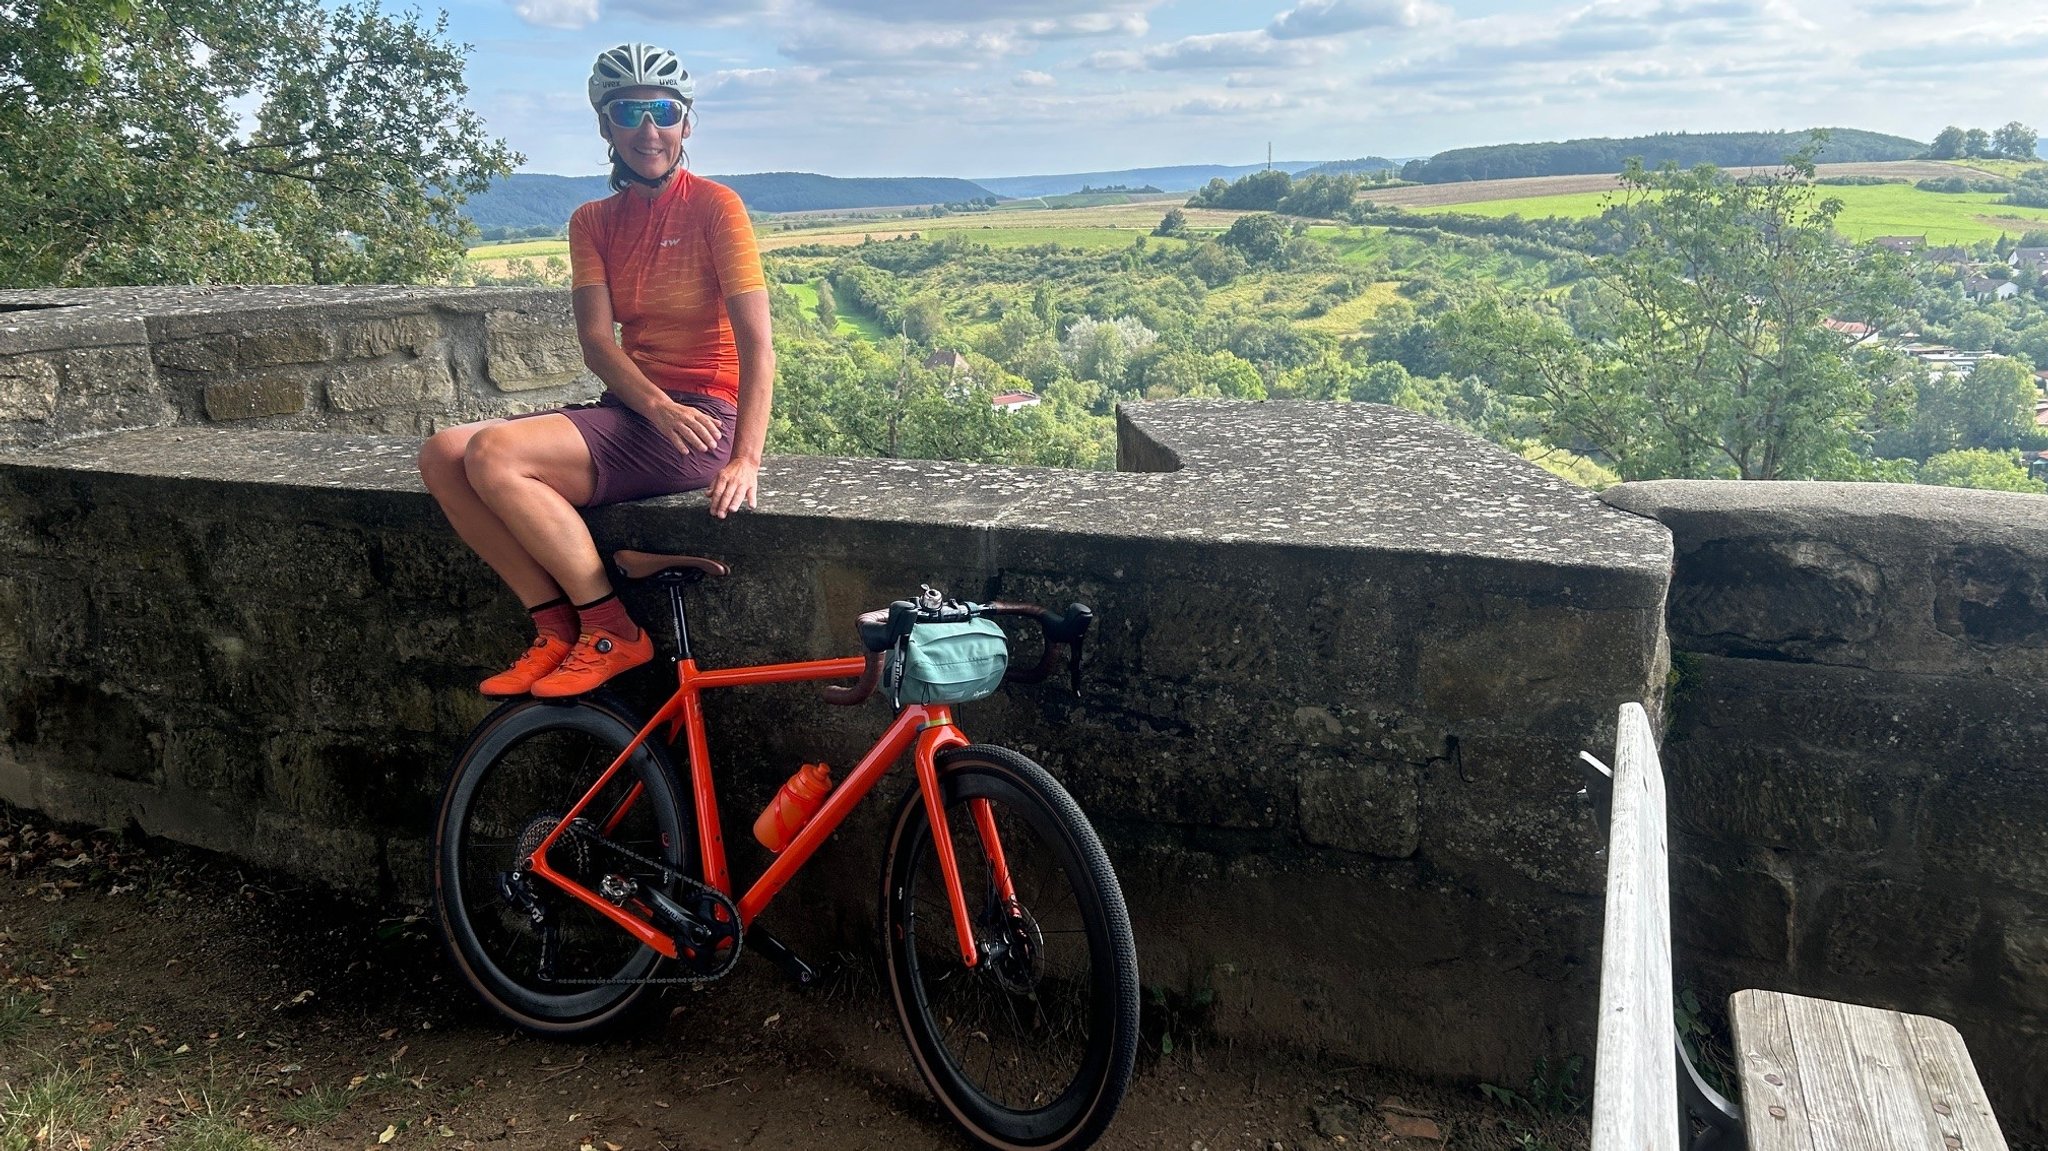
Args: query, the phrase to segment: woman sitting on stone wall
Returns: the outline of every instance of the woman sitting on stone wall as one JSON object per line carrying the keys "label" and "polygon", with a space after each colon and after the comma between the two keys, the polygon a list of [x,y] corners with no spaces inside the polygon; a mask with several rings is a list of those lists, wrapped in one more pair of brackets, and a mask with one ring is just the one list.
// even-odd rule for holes
{"label": "woman sitting on stone wall", "polygon": [[511,588],[534,618],[538,636],[511,668],[482,682],[486,696],[565,697],[585,692],[652,658],[652,642],[617,599],[579,509],[707,487],[713,517],[753,505],[771,405],[774,367],[766,286],[751,224],[736,193],[685,171],[683,143],[692,131],[694,82],[672,51],[634,42],[606,50],[595,63],[587,91],[611,156],[613,196],[578,208],[569,226],[575,319],[586,364],[607,387],[597,403],[449,428],[428,439],[419,457],[421,475],[459,535]]}

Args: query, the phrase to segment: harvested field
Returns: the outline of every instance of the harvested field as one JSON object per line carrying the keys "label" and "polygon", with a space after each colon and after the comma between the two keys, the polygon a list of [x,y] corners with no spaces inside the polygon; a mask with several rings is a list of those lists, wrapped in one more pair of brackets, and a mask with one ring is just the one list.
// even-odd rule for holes
{"label": "harvested field", "polygon": [[[1501,200],[1606,192],[1619,188],[1619,181],[1612,173],[1524,178],[1401,187],[1365,193],[1374,204],[1399,207],[1430,207]],[[1996,175],[1964,165],[1933,161],[1899,161],[1895,162],[1818,165],[1817,177],[1871,176],[1912,181],[1953,177],[1984,178]],[[1770,170],[1759,167],[1727,169],[1735,175],[1746,175]]]}

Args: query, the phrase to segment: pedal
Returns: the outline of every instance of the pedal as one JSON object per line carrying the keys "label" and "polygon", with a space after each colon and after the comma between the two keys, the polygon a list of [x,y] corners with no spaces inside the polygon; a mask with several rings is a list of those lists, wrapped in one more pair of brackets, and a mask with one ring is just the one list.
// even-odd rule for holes
{"label": "pedal", "polygon": [[757,924],[749,929],[747,937],[750,945],[782,968],[797,985],[807,987],[815,984],[820,977],[819,972],[794,953],[778,939]]}

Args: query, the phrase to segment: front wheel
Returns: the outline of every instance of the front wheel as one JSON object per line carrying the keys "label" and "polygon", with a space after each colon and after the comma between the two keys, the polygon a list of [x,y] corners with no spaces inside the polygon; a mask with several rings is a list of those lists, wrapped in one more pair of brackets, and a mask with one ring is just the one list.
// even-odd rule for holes
{"label": "front wheel", "polygon": [[[527,870],[526,860],[633,739],[636,728],[629,712],[600,696],[562,704],[526,699],[503,705],[481,724],[451,769],[434,832],[432,893],[437,928],[458,971],[481,1000],[505,1019],[532,1032],[561,1036],[591,1031],[620,1020],[646,990],[662,957],[572,895]],[[585,812],[548,850],[550,865],[588,889],[610,876],[673,895],[689,835],[678,784],[664,751],[652,741],[645,742]]]}
{"label": "front wheel", "polygon": [[998,747],[970,746],[941,753],[938,764],[944,811],[979,956],[974,967],[964,963],[921,792],[912,789],[897,816],[883,872],[884,939],[891,988],[913,1059],[929,1087],[957,1121],[985,1147],[1073,1150],[1089,1146],[1106,1130],[1131,1079],[1138,1040],[1139,996],[1135,947],[1122,893],[1097,835],[1063,787],[1031,759]]}

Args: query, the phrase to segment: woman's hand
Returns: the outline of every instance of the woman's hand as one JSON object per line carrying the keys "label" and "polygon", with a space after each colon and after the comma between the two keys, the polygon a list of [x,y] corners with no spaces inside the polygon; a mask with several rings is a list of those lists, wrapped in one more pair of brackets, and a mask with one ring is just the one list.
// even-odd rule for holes
{"label": "woman's hand", "polygon": [[640,413],[686,455],[694,451],[709,451],[715,447],[722,429],[717,419],[698,408],[675,401],[664,394],[649,404],[649,410]]}
{"label": "woman's hand", "polygon": [[711,515],[717,518],[723,518],[743,504],[750,509],[756,506],[757,483],[759,463],[735,458],[721,468],[708,490]]}

